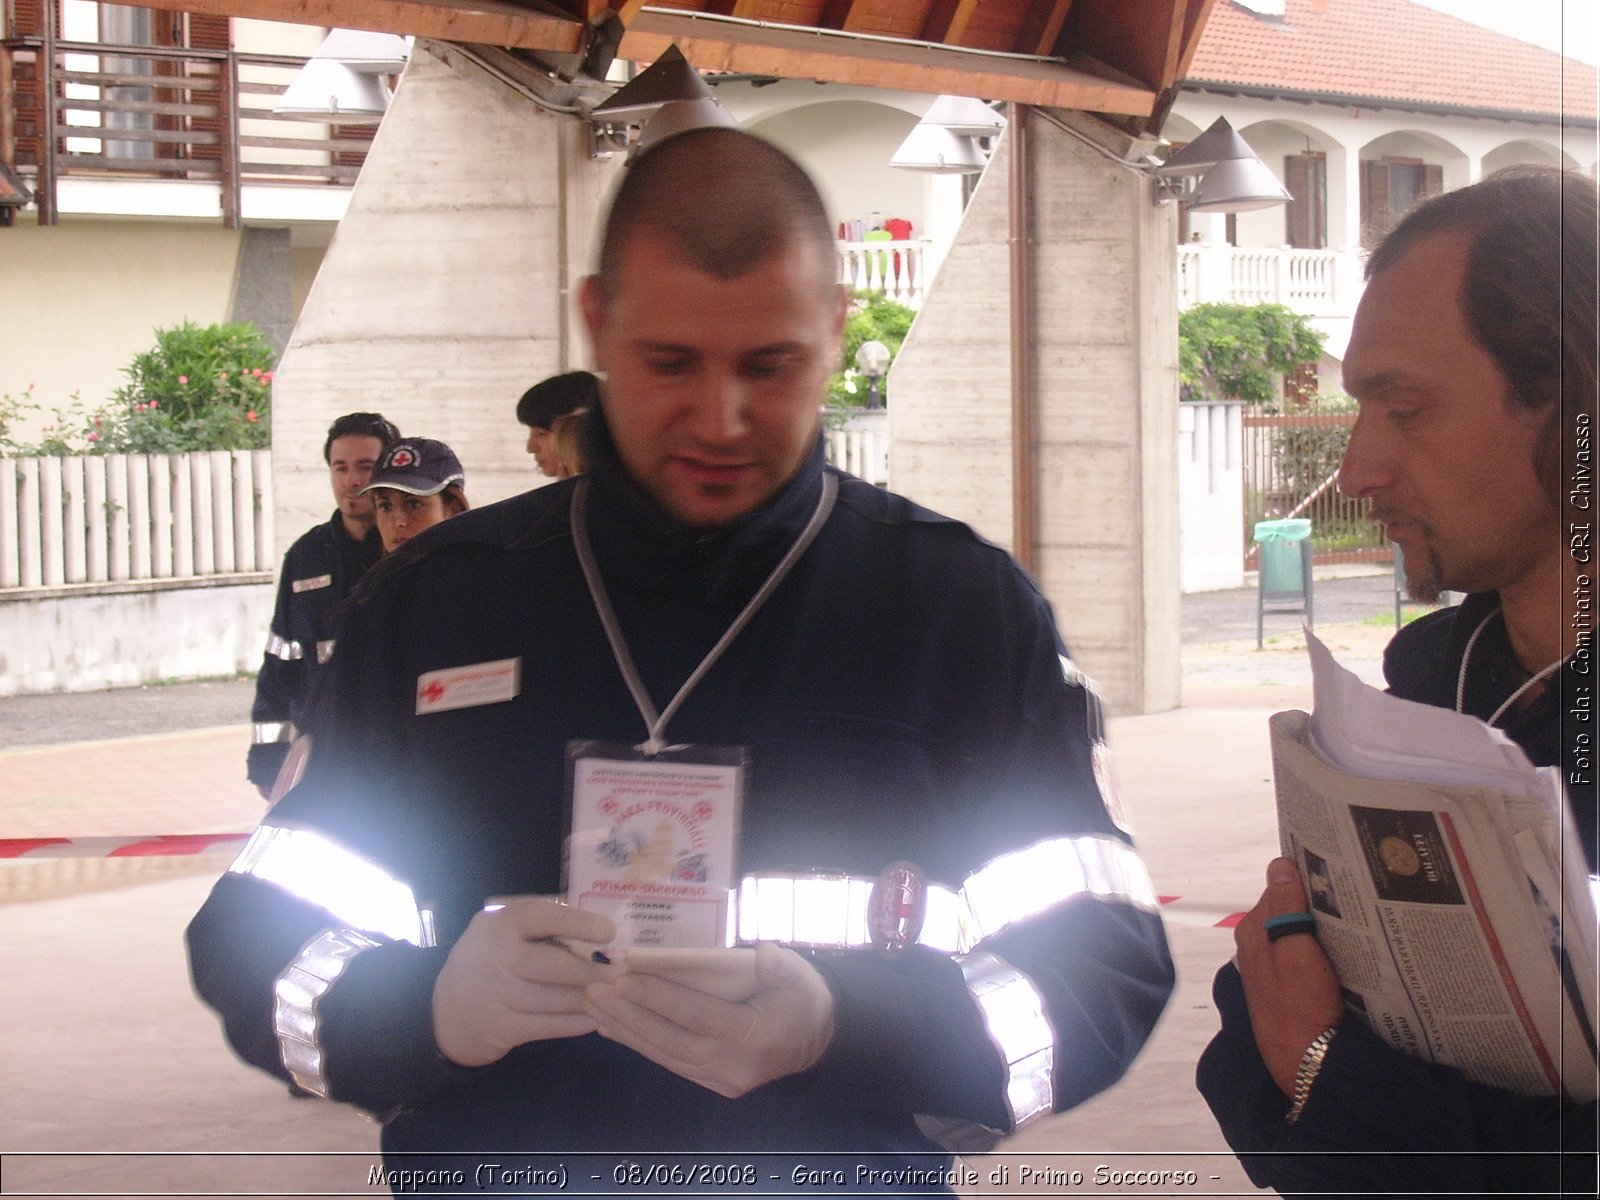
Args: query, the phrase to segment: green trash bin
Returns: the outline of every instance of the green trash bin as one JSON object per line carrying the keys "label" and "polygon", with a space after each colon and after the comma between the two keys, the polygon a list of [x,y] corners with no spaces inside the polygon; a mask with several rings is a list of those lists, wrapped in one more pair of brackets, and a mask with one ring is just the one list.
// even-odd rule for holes
{"label": "green trash bin", "polygon": [[1271,593],[1299,593],[1303,591],[1303,576],[1302,559],[1304,548],[1298,544],[1310,538],[1312,521],[1303,517],[1259,521],[1254,525],[1253,538],[1260,545],[1259,562],[1262,590]]}
{"label": "green trash bin", "polygon": [[1258,568],[1257,644],[1262,646],[1265,608],[1270,604],[1292,603],[1305,613],[1304,622],[1308,627],[1314,625],[1312,589],[1311,520],[1302,517],[1259,521],[1254,527],[1254,540],[1259,545]]}

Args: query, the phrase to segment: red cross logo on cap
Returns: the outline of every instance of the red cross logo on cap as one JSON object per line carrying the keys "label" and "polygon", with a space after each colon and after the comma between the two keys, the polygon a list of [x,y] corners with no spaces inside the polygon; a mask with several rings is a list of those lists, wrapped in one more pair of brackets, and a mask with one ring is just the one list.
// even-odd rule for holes
{"label": "red cross logo on cap", "polygon": [[395,467],[406,467],[412,465],[416,462],[416,455],[410,447],[402,446],[395,449],[390,456],[389,465]]}
{"label": "red cross logo on cap", "polygon": [[419,699],[429,704],[437,703],[445,694],[447,688],[436,680],[419,689],[418,695]]}

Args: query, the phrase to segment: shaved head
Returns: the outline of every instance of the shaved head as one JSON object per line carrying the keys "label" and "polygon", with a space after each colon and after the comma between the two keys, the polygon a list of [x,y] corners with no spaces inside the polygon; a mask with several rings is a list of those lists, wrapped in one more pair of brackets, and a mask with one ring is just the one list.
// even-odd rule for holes
{"label": "shaved head", "polygon": [[648,233],[695,269],[723,280],[743,277],[758,265],[797,245],[815,248],[821,289],[831,290],[837,281],[835,236],[815,184],[796,162],[766,141],[738,130],[721,127],[694,130],[669,138],[638,157],[627,170],[613,200],[603,235],[598,275],[601,297],[612,298],[626,245],[638,233]]}

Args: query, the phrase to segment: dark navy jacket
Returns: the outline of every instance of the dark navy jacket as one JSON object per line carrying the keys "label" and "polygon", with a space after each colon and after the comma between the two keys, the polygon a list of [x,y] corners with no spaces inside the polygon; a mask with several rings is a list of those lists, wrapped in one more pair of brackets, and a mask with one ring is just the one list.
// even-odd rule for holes
{"label": "dark navy jacket", "polygon": [[[268,645],[258,676],[250,720],[256,724],[303,724],[305,706],[333,639],[338,609],[367,569],[381,558],[382,542],[375,526],[360,543],[349,537],[337,510],[329,521],[310,529],[292,544],[281,565]],[[247,774],[251,783],[270,788],[288,751],[288,738],[256,742],[248,751]]]}
{"label": "dark navy jacket", "polygon": [[[1390,1047],[1351,1013],[1341,1021],[1301,1116],[1293,1125],[1283,1119],[1289,1103],[1268,1075],[1252,1036],[1239,973],[1230,963],[1219,972],[1213,989],[1224,1026],[1199,1061],[1197,1083],[1254,1183],[1285,1193],[1595,1194],[1598,1106],[1523,1095],[1468,1081],[1455,1069],[1423,1062]],[[1470,595],[1461,606],[1426,615],[1398,632],[1385,653],[1384,670],[1392,692],[1406,699],[1454,709],[1459,668],[1471,633],[1498,608],[1497,595]],[[1570,803],[1587,851],[1589,873],[1595,872],[1597,815],[1595,785],[1583,783],[1577,734],[1591,727],[1563,717],[1562,688],[1577,682],[1570,662],[1555,686],[1499,723],[1537,765],[1564,764]],[[1486,719],[1520,682],[1503,623],[1495,616],[1475,645],[1466,681],[1465,711]]]}
{"label": "dark navy jacket", "polygon": [[[1009,556],[956,523],[850,477],[839,476],[839,499],[820,536],[671,722],[670,740],[750,748],[739,869],[822,869],[874,876],[896,859],[918,863],[932,882],[954,887],[992,858],[1059,835],[1101,834],[1127,841],[1107,812],[1090,757],[1097,700],[1067,671],[1047,602]],[[317,828],[380,864],[438,907],[445,947],[489,895],[558,892],[565,821],[563,749],[572,738],[641,742],[644,726],[612,657],[574,554],[569,518],[571,480],[445,521],[373,570],[353,599],[311,721],[315,746],[306,778],[268,820]],[[332,1096],[387,1115],[385,1151],[760,1150],[942,1154],[912,1120],[924,1113],[1005,1128],[1001,1064],[954,959],[921,947],[894,956],[863,948],[814,956],[837,999],[836,1040],[815,1069],[728,1101],[596,1036],[528,1044],[491,1067],[469,1072],[442,1061],[431,1038],[430,994],[446,950],[388,944],[355,960],[322,1003],[323,1034]],[[657,705],[662,708],[762,582],[813,512],[824,472],[820,447],[800,476],[765,509],[711,534],[675,526],[623,476],[605,445],[594,468],[590,523],[597,558],[634,658]],[[1144,1042],[1171,989],[1172,972],[1159,917],[1147,909],[1079,895],[983,943],[1034,980],[1058,1037],[1056,1106],[1069,1107],[1117,1080]],[[330,915],[255,878],[226,875],[189,929],[195,982],[244,1058],[282,1075],[270,1019],[272,980]],[[522,692],[509,703],[415,716],[417,677],[431,670],[520,657]]]}

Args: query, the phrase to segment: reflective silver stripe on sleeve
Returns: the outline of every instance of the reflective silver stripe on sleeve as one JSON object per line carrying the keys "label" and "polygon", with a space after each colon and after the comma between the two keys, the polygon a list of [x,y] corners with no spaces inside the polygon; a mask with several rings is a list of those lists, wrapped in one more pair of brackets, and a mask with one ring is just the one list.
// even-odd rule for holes
{"label": "reflective silver stripe on sleeve", "polygon": [[995,955],[982,952],[966,957],[961,964],[965,981],[983,1016],[988,1032],[1007,1068],[1006,1099],[1014,1130],[1053,1110],[1054,1038],[1039,991],[1025,975]]}
{"label": "reflective silver stripe on sleeve", "polygon": [[300,643],[282,638],[277,633],[272,633],[269,637],[265,650],[266,654],[284,661],[297,661],[303,659],[303,649]]}
{"label": "reflective silver stripe on sleeve", "polygon": [[[738,937],[742,942],[776,941],[791,945],[819,948],[836,948],[871,945],[867,914],[875,878],[835,875],[780,872],[762,872],[743,877],[738,890]],[[965,913],[959,894],[947,888],[930,885],[927,890],[928,906],[919,943],[949,954],[964,948]]]}
{"label": "reflective silver stripe on sleeve", "polygon": [[[927,887],[927,909],[919,944],[950,954],[971,951],[983,938],[1081,894],[1157,912],[1157,899],[1145,865],[1131,845],[1107,834],[1051,839],[993,860],[967,878],[959,892],[935,884]],[[867,920],[868,902],[876,879],[838,874],[773,871],[744,876],[738,890],[738,938],[744,942],[768,940],[809,947],[845,947],[871,944]]]}
{"label": "reflective silver stripe on sleeve", "polygon": [[1012,924],[1034,916],[1075,895],[1084,894],[1154,912],[1158,910],[1158,902],[1147,869],[1132,845],[1104,834],[1050,839],[993,860],[965,880],[962,891],[977,940],[994,934]]}
{"label": "reflective silver stripe on sleeve", "polygon": [[316,831],[259,825],[228,869],[230,873],[251,876],[279,887],[295,897],[324,908],[343,925],[419,945],[423,941],[417,903],[411,889],[374,864]]}
{"label": "reflective silver stripe on sleeve", "polygon": [[348,929],[327,929],[313,938],[275,980],[273,1018],[282,1063],[300,1088],[327,1099],[329,1092],[323,1059],[318,1010],[321,999],[355,958],[380,944],[362,933]]}
{"label": "reflective silver stripe on sleeve", "polygon": [[295,726],[290,722],[258,722],[253,724],[253,744],[259,745],[292,742],[297,734]]}

